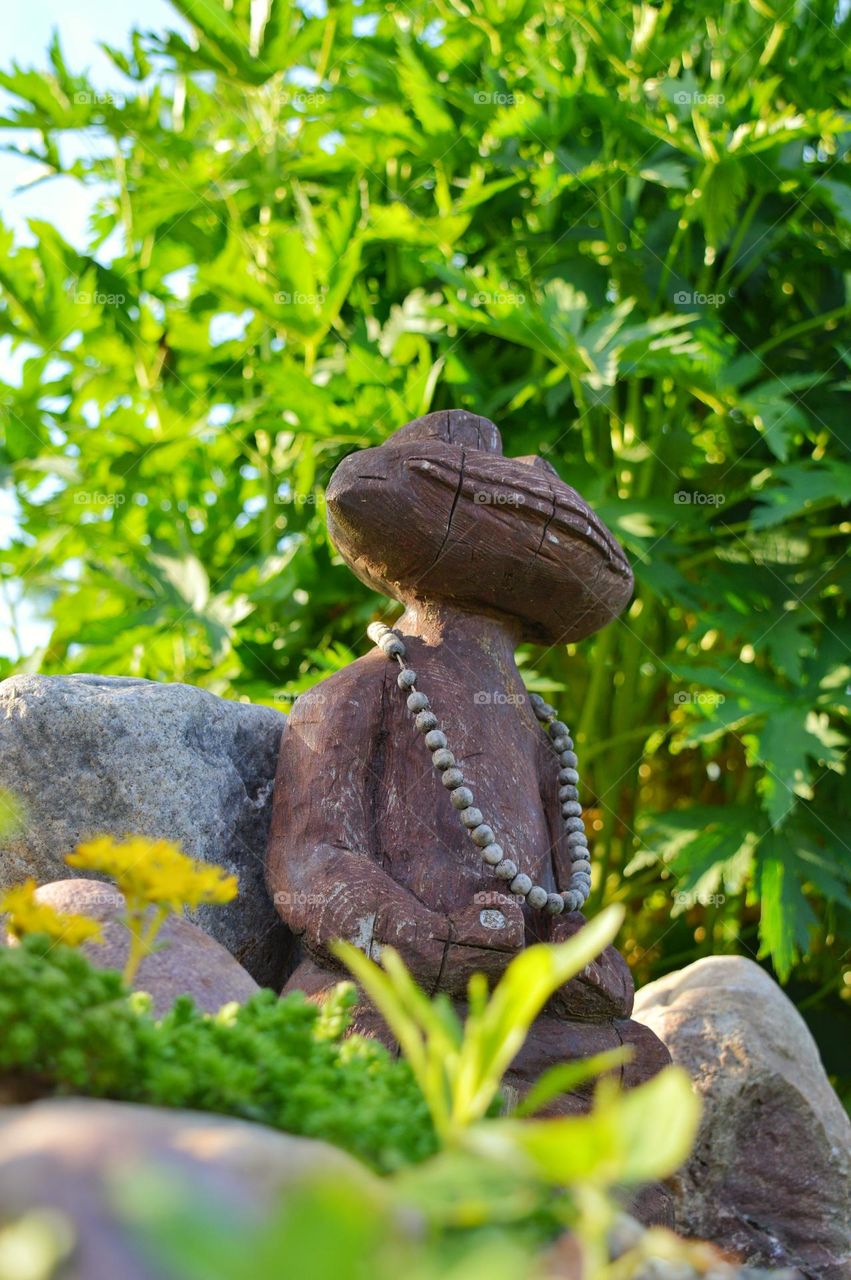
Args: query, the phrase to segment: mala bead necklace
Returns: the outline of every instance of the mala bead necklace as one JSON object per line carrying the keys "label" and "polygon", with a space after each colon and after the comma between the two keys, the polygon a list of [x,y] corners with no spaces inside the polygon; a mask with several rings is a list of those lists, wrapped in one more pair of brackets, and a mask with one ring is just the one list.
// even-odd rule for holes
{"label": "mala bead necklace", "polygon": [[498,879],[505,881],[510,892],[524,899],[530,907],[556,915],[564,911],[579,911],[591,893],[590,858],[579,799],[577,758],[567,726],[557,718],[556,711],[537,694],[529,694],[529,700],[536,717],[546,728],[559,762],[559,798],[572,868],[568,889],[552,894],[520,870],[513,860],[506,858],[493,830],[474,802],[474,795],[448,746],[448,740],[431,708],[427,695],[416,688],[418,674],[405,664],[406,645],[392,629],[381,623],[372,623],[367,630],[368,636],[390,660],[396,660],[401,668],[396,682],[406,696],[407,707],[414,716],[417,730],[421,733],[460,821]]}

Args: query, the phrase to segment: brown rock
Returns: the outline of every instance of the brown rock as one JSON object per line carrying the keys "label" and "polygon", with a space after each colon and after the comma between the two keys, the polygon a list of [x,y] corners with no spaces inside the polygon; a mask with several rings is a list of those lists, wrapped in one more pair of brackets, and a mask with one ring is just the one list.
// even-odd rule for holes
{"label": "brown rock", "polygon": [[[183,917],[171,916],[165,922],[158,936],[161,947],[142,961],[134,985],[136,989],[151,994],[155,1013],[161,1017],[181,994],[190,995],[200,1009],[213,1014],[230,1001],[243,1002],[261,988],[225,948],[196,925]],[[36,897],[61,912],[86,915],[103,922],[105,942],[101,944],[89,943],[82,948],[93,964],[100,968],[123,969],[128,953],[129,935],[120,918],[124,907],[123,896],[113,887],[101,882],[70,878],[39,887]]]}
{"label": "brown rock", "polygon": [[677,1229],[709,1240],[750,1262],[766,1266],[798,1267],[806,1276],[829,1280],[847,1280],[851,1273],[851,1125],[825,1074],[815,1044],[802,1018],[776,983],[759,966],[744,957],[708,957],[651,984],[636,995],[635,1015],[664,1041],[675,1060],[689,1071],[705,1105],[696,1147],[674,1184]]}
{"label": "brown rock", "polygon": [[146,1252],[118,1206],[137,1195],[140,1173],[158,1173],[204,1199],[210,1214],[219,1209],[230,1221],[253,1223],[274,1211],[290,1188],[322,1174],[335,1180],[349,1178],[366,1187],[378,1185],[372,1174],[346,1153],[320,1141],[283,1134],[248,1122],[224,1117],[111,1102],[72,1098],[50,1100],[0,1111],[0,1222],[13,1221],[32,1210],[54,1209],[69,1219],[75,1242],[71,1260],[61,1272],[65,1280],[163,1280],[164,1272]]}

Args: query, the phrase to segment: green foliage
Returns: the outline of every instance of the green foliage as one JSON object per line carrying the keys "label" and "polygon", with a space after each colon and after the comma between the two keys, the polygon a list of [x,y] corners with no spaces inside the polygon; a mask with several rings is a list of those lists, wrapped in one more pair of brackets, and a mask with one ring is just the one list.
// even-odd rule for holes
{"label": "green foliage", "polygon": [[257,1229],[247,1229],[225,1210],[187,1195],[187,1190],[135,1172],[117,1189],[119,1205],[155,1260],[182,1280],[234,1280],[244,1274],[244,1257],[250,1255],[257,1280],[279,1276],[282,1256],[296,1274],[315,1280],[409,1277],[431,1280],[486,1276],[501,1280],[524,1280],[559,1273],[545,1262],[547,1249],[569,1227],[582,1258],[581,1274],[589,1280],[628,1280],[649,1274],[648,1259],[667,1258],[684,1277],[709,1273],[705,1246],[684,1243],[663,1230],[649,1233],[615,1263],[610,1265],[606,1239],[618,1213],[612,1191],[626,1184],[669,1175],[680,1164],[693,1140],[698,1104],[684,1073],[670,1067],[649,1083],[623,1095],[601,1089],[591,1114],[560,1121],[487,1121],[469,1132],[467,1149],[452,1148],[391,1175],[379,1189],[352,1177],[302,1184],[289,1193],[278,1214]]}
{"label": "green foliage", "polygon": [[[479,1270],[508,1279],[537,1273],[540,1251],[568,1226],[582,1243],[588,1280],[607,1277],[605,1238],[616,1212],[613,1192],[670,1176],[687,1156],[697,1127],[700,1106],[685,1072],[672,1066],[632,1091],[622,1093],[610,1078],[600,1084],[591,1113],[552,1121],[494,1117],[498,1086],[547,996],[591,960],[614,934],[623,912],[612,907],[565,944],[535,946],[516,957],[490,998],[482,982],[471,980],[470,1014],[463,1030],[446,1000],[429,1001],[389,948],[383,956],[386,973],[349,946],[340,949],[401,1041],[411,1067],[371,1040],[344,1038],[354,989],[343,983],[321,1011],[298,993],[280,1000],[268,990],[208,1017],[182,996],[162,1021],[152,1019],[148,996],[129,996],[118,972],[96,970],[79,952],[34,933],[0,952],[0,1099],[71,1093],[232,1115],[335,1143],[390,1176],[382,1187],[363,1176],[299,1184],[288,1194],[281,1211],[256,1228],[232,1217],[232,1207],[201,1200],[152,1171],[137,1167],[114,1189],[117,1206],[138,1229],[156,1261],[178,1276],[230,1277],[243,1274],[247,1254],[258,1277],[278,1273],[282,1255],[298,1274],[308,1276],[474,1275]],[[602,1054],[558,1082],[563,1087],[623,1061]],[[17,1231],[43,1233],[43,1225],[21,1222]],[[556,1092],[544,1086],[539,1103]]]}
{"label": "green foliage", "polygon": [[[246,1258],[251,1258],[251,1274],[259,1280],[278,1280],[285,1258],[287,1272],[311,1280],[444,1280],[532,1280],[539,1272],[534,1247],[517,1234],[516,1225],[494,1230],[482,1240],[477,1234],[433,1233],[424,1238],[413,1229],[410,1201],[400,1214],[397,1203],[350,1178],[293,1188],[271,1220],[257,1228],[235,1219],[230,1208],[203,1201],[189,1189],[152,1176],[134,1176],[133,1184],[118,1187],[124,1219],[137,1231],[139,1246],[157,1267],[176,1280],[242,1280],[246,1273]],[[471,1190],[466,1182],[461,1193],[469,1199]]]}
{"label": "green foliage", "polygon": [[[355,582],[331,552],[323,527],[322,489],[337,460],[427,410],[463,404],[500,421],[509,453],[543,453],[588,497],[626,545],[637,570],[637,596],[626,616],[589,642],[528,658],[578,726],[598,861],[593,906],[616,897],[630,905],[625,949],[641,980],[713,950],[763,955],[809,999],[838,1001],[849,920],[848,798],[844,775],[848,671],[847,589],[849,225],[847,11],[830,0],[772,8],[522,0],[503,5],[333,3],[317,17],[281,0],[259,5],[179,2],[196,38],[134,32],[127,51],[109,50],[124,90],[111,99],[66,65],[56,40],[45,73],[13,67],[0,80],[13,99],[4,124],[37,131],[31,154],[47,169],[106,187],[84,252],[39,222],[31,248],[0,232],[0,332],[27,353],[20,384],[1,387],[2,466],[22,505],[22,533],[0,557],[3,578],[20,577],[54,621],[49,645],[20,661],[48,672],[88,670],[192,681],[233,697],[283,701],[363,650],[365,621],[383,604]],[[91,140],[66,160],[64,138]]]}
{"label": "green foliage", "polygon": [[[301,1183],[287,1199],[280,1213],[255,1231],[248,1231],[214,1206],[190,1198],[161,1181],[140,1179],[137,1170],[119,1193],[119,1202],[154,1256],[183,1278],[239,1276],[248,1251],[257,1277],[277,1275],[282,1255],[299,1275],[322,1277],[462,1276],[487,1275],[513,1280],[544,1274],[542,1251],[569,1227],[582,1253],[582,1274],[590,1280],[628,1280],[653,1253],[650,1237],[610,1269],[607,1241],[621,1190],[672,1176],[688,1155],[697,1130],[701,1106],[685,1070],[671,1066],[625,1094],[610,1077],[600,1083],[589,1114],[552,1119],[497,1118],[494,1106],[502,1077],[521,1047],[537,1013],[553,991],[580,971],[614,935],[623,912],[612,907],[563,945],[535,945],[515,958],[490,996],[484,978],[471,978],[469,1015],[463,1028],[447,997],[427,998],[391,947],[383,950],[381,968],[347,943],[336,948],[395,1034],[426,1102],[443,1149],[423,1160],[398,1167],[380,1190],[355,1178]],[[559,1076],[562,1088],[623,1062],[623,1056],[604,1055],[573,1067],[572,1080]],[[663,1232],[656,1244],[661,1255],[685,1264],[690,1247]],[[537,1101],[548,1101],[558,1090],[543,1085]]]}
{"label": "green foliage", "polygon": [[623,919],[623,909],[611,906],[563,944],[535,944],[514,957],[491,994],[484,974],[472,976],[469,985],[467,1017],[463,1027],[450,1000],[443,993],[431,999],[417,986],[398,954],[390,947],[383,948],[380,966],[350,944],[338,942],[335,949],[393,1032],[421,1090],[443,1150],[423,1171],[413,1171],[402,1179],[407,1190],[430,1201],[437,1191],[440,1226],[462,1223],[470,1212],[455,1184],[464,1180],[473,1189],[479,1219],[497,1222],[502,1214],[494,1205],[482,1209],[482,1166],[496,1166],[501,1198],[516,1196],[520,1179],[520,1215],[529,1215],[531,1203],[542,1209],[541,1187],[596,1189],[649,1182],[672,1175],[690,1153],[701,1109],[686,1072],[669,1066],[645,1084],[622,1095],[610,1076],[600,1084],[592,1114],[536,1121],[520,1118],[586,1078],[623,1064],[623,1054],[603,1054],[579,1064],[559,1064],[540,1078],[525,1105],[510,1119],[495,1119],[492,1111],[503,1078],[519,1052],[537,1015],[554,992],[583,970],[613,939]]}
{"label": "green foliage", "polygon": [[335,1143],[382,1171],[432,1153],[436,1141],[429,1116],[409,1069],[374,1041],[358,1037],[344,1038],[353,990],[342,985],[321,1012],[298,993],[279,999],[271,992],[261,992],[241,1006],[227,1005],[214,1017],[199,1012],[188,997],[181,997],[161,1021],[154,1020],[145,997],[129,996],[118,972],[96,970],[81,953],[34,934],[17,946],[0,949],[0,1092],[66,1093],[226,1114]]}

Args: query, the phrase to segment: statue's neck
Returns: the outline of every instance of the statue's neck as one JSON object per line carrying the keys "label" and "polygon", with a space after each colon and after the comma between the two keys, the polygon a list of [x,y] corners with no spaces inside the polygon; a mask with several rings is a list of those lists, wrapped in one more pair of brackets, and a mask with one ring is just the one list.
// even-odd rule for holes
{"label": "statue's neck", "polygon": [[509,622],[470,613],[446,604],[431,602],[410,602],[396,626],[401,635],[420,638],[427,647],[442,647],[448,655],[455,654],[472,671],[498,679],[503,684],[511,684],[520,680],[514,661],[514,653],[519,641],[517,631]]}

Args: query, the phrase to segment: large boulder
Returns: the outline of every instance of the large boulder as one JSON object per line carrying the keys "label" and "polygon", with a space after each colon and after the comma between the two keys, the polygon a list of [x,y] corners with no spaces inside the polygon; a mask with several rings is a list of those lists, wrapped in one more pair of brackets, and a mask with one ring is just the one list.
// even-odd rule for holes
{"label": "large boulder", "polygon": [[0,1223],[11,1223],[50,1211],[70,1226],[71,1255],[60,1274],[71,1280],[161,1280],[166,1273],[143,1245],[131,1223],[145,1218],[143,1195],[178,1193],[203,1202],[209,1214],[220,1213],[227,1222],[253,1224],[272,1213],[290,1191],[312,1179],[353,1180],[366,1191],[378,1185],[373,1175],[349,1155],[321,1141],[287,1135],[256,1124],[226,1117],[105,1101],[72,1098],[50,1100],[0,1110]]}
{"label": "large boulder", "polygon": [[674,1187],[676,1226],[681,1232],[707,1239],[755,1264],[798,1267],[805,1276],[827,1280],[848,1280],[851,1271],[851,1124],[828,1080],[806,1024],[779,987],[762,968],[746,958],[730,956],[703,959],[638,991],[633,1016],[656,1032],[677,1062],[689,1071],[705,1105],[696,1146]]}
{"label": "large boulder", "polygon": [[[184,994],[192,997],[197,1007],[209,1013],[216,1013],[224,1005],[234,1001],[242,1003],[259,990],[258,984],[227,950],[191,921],[179,916],[171,916],[163,924],[157,936],[157,949],[141,961],[133,986],[151,995],[154,1013],[161,1017],[170,1009],[177,997]],[[115,888],[94,880],[67,879],[39,887],[36,898],[63,913],[84,915],[103,922],[103,942],[85,944],[82,949],[92,963],[99,968],[123,970],[129,948],[129,933],[121,918],[124,907],[123,897]]]}
{"label": "large boulder", "polygon": [[228,906],[200,906],[191,917],[234,955],[259,983],[280,989],[289,967],[292,938],[279,919],[265,887],[264,870],[272,791],[279,745],[287,718],[275,709],[225,700],[191,686],[95,675],[54,676],[18,675],[0,683],[0,786],[18,796],[25,811],[20,830],[0,836],[0,889],[32,876],[41,884],[73,875],[62,859],[79,841],[102,832],[121,837],[129,833],[178,840],[190,856],[222,866],[239,877],[240,896]]}

